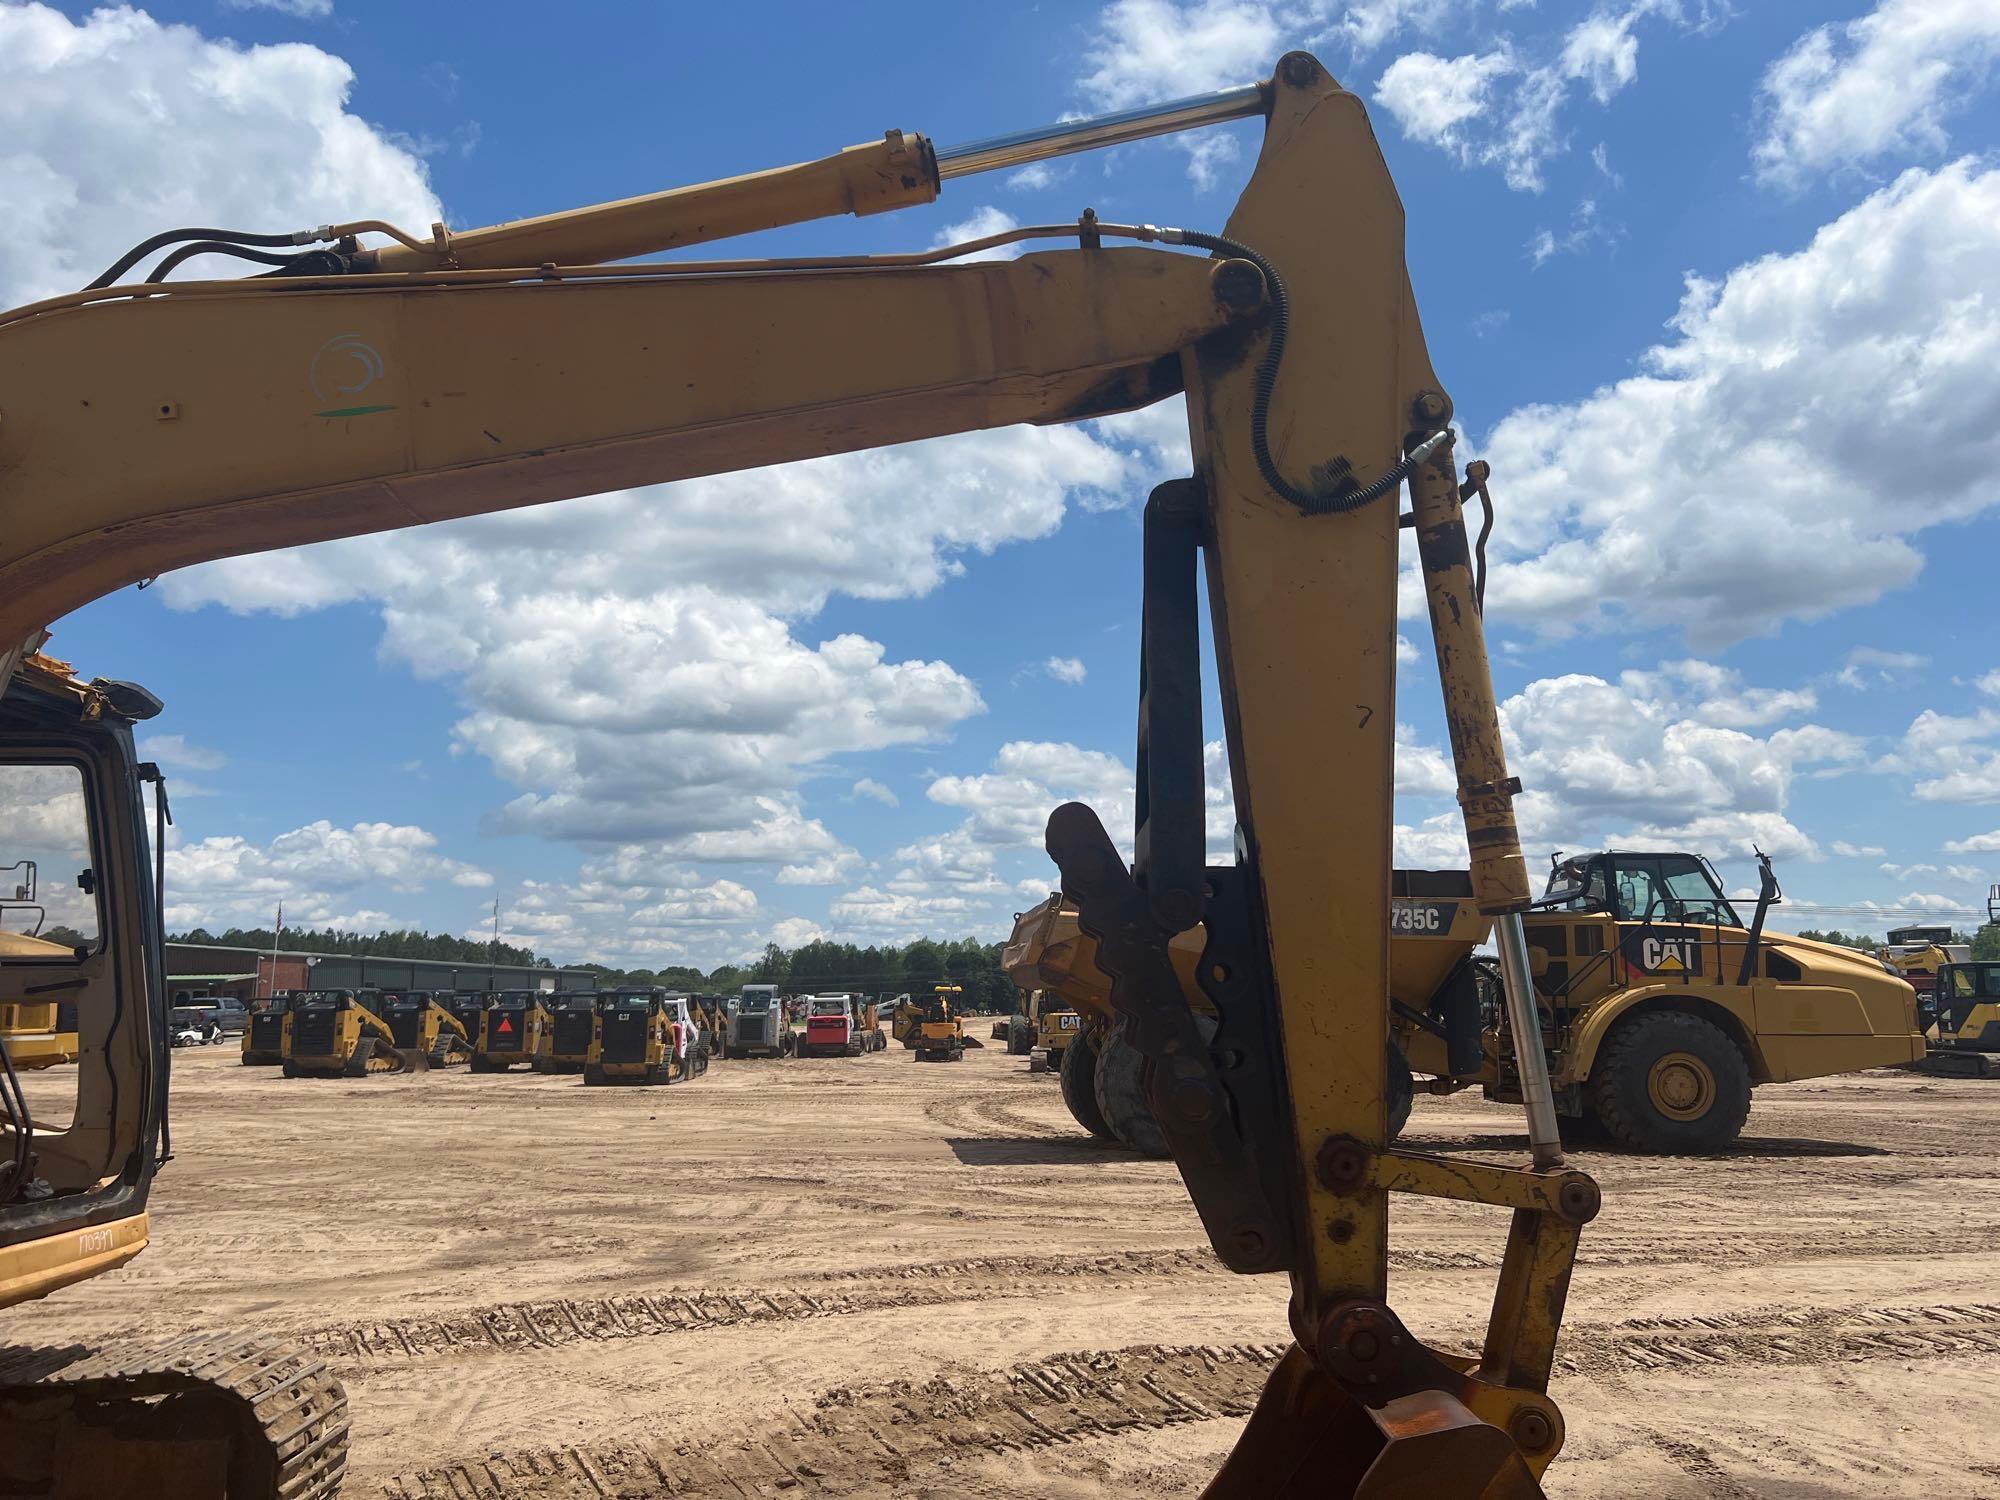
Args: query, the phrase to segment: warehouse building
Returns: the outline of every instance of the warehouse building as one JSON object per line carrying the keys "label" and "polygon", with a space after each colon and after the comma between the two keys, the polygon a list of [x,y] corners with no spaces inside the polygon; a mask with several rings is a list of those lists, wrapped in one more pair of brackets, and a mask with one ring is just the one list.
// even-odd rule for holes
{"label": "warehouse building", "polygon": [[178,1002],[184,996],[209,995],[235,998],[247,1003],[281,990],[360,988],[455,990],[532,989],[591,989],[597,977],[585,970],[505,965],[495,966],[448,960],[430,960],[316,953],[281,949],[276,952],[201,944],[167,943],[165,958],[169,994]]}

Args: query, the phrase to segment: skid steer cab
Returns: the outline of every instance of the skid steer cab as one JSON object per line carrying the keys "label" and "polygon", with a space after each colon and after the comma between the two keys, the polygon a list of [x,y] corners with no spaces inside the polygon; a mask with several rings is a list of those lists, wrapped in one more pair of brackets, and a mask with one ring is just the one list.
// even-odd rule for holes
{"label": "skid steer cab", "polygon": [[724,1052],[730,1058],[790,1056],[794,1045],[794,1034],[789,1010],[773,985],[745,985],[737,998],[735,1008],[727,1015]]}
{"label": "skid steer cab", "polygon": [[550,1021],[533,1062],[533,1070],[540,1073],[566,1073],[583,1071],[590,1060],[597,1033],[597,992],[593,990],[555,991],[545,999]]}
{"label": "skid steer cab", "polygon": [[472,1059],[474,1032],[449,1006],[453,991],[407,990],[382,994],[381,1014],[388,1024],[395,1047],[409,1057],[422,1060],[424,1068],[441,1068],[464,1065]]}
{"label": "skid steer cab", "polygon": [[597,992],[595,1000],[596,1030],[583,1072],[585,1085],[625,1084],[664,1085],[684,1075],[686,1034],[679,1016],[683,1013],[660,988],[629,988]]}
{"label": "skid steer cab", "polygon": [[279,991],[264,999],[253,1001],[243,1035],[241,1059],[245,1066],[277,1066],[284,1063],[291,1008],[297,991]]}
{"label": "skid steer cab", "polygon": [[412,1070],[412,1055],[396,1045],[392,1029],[377,1008],[383,1003],[380,990],[328,989],[295,993],[282,1069],[285,1077],[361,1077]]}
{"label": "skid steer cab", "polygon": [[1950,1076],[2000,1078],[2000,962],[1988,961],[1945,962],[1937,971],[1929,1051],[1919,1067],[1924,1071]]}
{"label": "skid steer cab", "polygon": [[856,993],[834,992],[817,994],[803,1000],[805,1020],[804,1032],[795,1045],[799,1056],[856,1056],[885,1047],[888,1041],[877,1022],[877,1006]]}
{"label": "skid steer cab", "polygon": [[552,1024],[541,991],[498,991],[481,997],[471,1070],[476,1073],[501,1072],[523,1064],[534,1065]]}

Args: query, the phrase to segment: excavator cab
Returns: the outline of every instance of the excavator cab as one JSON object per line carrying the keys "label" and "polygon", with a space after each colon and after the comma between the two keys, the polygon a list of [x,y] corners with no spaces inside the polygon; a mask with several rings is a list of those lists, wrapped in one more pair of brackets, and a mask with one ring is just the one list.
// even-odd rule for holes
{"label": "excavator cab", "polygon": [[1926,1071],[1954,1076],[2000,1078],[2000,961],[1967,961],[1947,962],[1938,969],[1933,1012],[1936,1038],[1921,1066]]}

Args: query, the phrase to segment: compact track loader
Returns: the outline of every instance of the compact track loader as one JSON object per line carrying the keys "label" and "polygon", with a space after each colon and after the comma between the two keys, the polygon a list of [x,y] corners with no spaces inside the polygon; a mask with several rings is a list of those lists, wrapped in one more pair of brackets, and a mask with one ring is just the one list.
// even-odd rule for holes
{"label": "compact track loader", "polygon": [[279,991],[266,998],[252,1003],[242,1040],[242,1063],[253,1066],[278,1066],[284,1062],[290,1027],[290,1011],[295,992]]}
{"label": "compact track loader", "polygon": [[289,1013],[282,1067],[285,1077],[362,1077],[412,1071],[419,1066],[420,1051],[398,1047],[392,1028],[376,1008],[382,1003],[379,990],[330,989],[295,992]]}
{"label": "compact track loader", "polygon": [[692,1038],[685,1035],[675,1007],[662,989],[638,988],[599,992],[595,1004],[596,1030],[583,1072],[585,1085],[624,1084],[664,1085],[689,1075]]}
{"label": "compact track loader", "polygon": [[552,1029],[552,1019],[544,1004],[546,997],[542,991],[501,991],[482,998],[470,1071],[481,1073],[505,1071],[524,1063],[534,1068]]}
{"label": "compact track loader", "polygon": [[[1081,421],[1185,397],[1192,471],[1156,486],[1144,511],[1134,860],[1081,803],[1053,810],[1044,842],[1104,974],[1121,1086],[1142,1095],[1222,1264],[1273,1279],[1295,1337],[1209,1493],[1212,1500],[1333,1495],[1534,1496],[1565,1435],[1548,1383],[1578,1237],[1599,1207],[1595,1184],[1564,1163],[1523,922],[1532,906],[1486,656],[1479,577],[1462,510],[1488,476],[1458,463],[1453,401],[1431,363],[1406,265],[1403,210],[1359,97],[1298,51],[1260,82],[1177,103],[944,148],[904,129],[791,167],[482,228],[413,232],[367,216],[304,230],[169,229],[142,241],[84,289],[0,314],[0,774],[0,865],[37,856],[19,812],[49,776],[76,775],[88,793],[71,866],[104,934],[97,946],[23,961],[78,1004],[78,1126],[46,1133],[10,1101],[0,1153],[15,1163],[0,1201],[0,1301],[38,1296],[126,1261],[147,1243],[146,1194],[163,1159],[168,1081],[159,896],[167,807],[156,791],[150,846],[130,728],[160,703],[129,683],[79,680],[38,654],[47,624],[108,591],[212,559],[972,430]],[[1415,539],[1472,864],[1463,900],[1492,924],[1531,1160],[1498,1164],[1394,1149],[1389,948],[1399,537]],[[812,219],[931,203],[957,177],[1251,116],[1264,124],[1254,169],[1225,222],[1196,228],[1106,221],[1093,212],[907,255],[635,260]],[[345,1411],[299,1366],[196,1358],[42,1352],[0,1371],[0,1448],[65,1472],[129,1473],[160,1382],[197,1400],[241,1405],[218,1461],[262,1464],[254,1493],[322,1497],[339,1483]],[[1505,1249],[1485,1338],[1476,1357],[1429,1350],[1388,1305],[1389,1201],[1399,1192],[1488,1206]],[[1207,866],[1202,598],[1206,598],[1238,834],[1234,861]],[[293,1010],[293,1057],[392,1053],[350,993]],[[254,276],[186,281],[172,274],[193,255],[250,260]],[[74,1413],[53,1441],[24,1441],[21,1423]]]}
{"label": "compact track loader", "polygon": [[583,1071],[596,1044],[598,1028],[597,991],[557,991],[548,997],[546,1007],[551,1020],[532,1063],[533,1071],[541,1073],[562,1073]]}
{"label": "compact track loader", "polygon": [[381,997],[381,1013],[389,1026],[394,1046],[417,1067],[440,1068],[464,1065],[473,1060],[475,1033],[450,1006],[451,992],[418,991],[388,992]]}

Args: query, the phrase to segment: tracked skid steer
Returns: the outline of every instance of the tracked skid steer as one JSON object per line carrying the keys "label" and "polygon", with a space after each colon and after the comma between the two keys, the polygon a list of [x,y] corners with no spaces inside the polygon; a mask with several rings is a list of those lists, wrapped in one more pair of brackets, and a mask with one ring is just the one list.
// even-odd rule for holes
{"label": "tracked skid steer", "polygon": [[423,1054],[418,1049],[400,1047],[387,1020],[374,1007],[380,1003],[380,991],[343,989],[301,991],[294,995],[285,1042],[283,1073],[285,1077],[339,1077],[358,1078],[414,1071],[423,1066]]}

